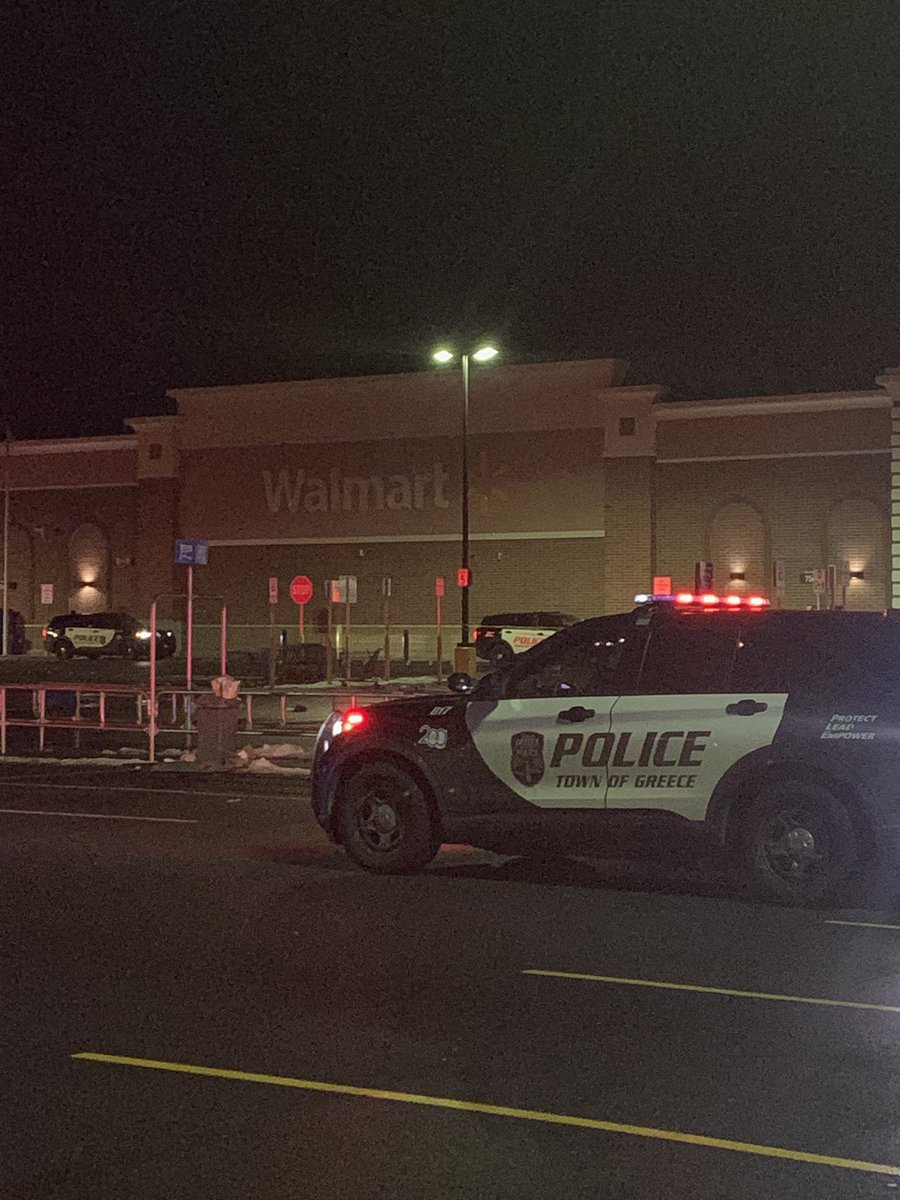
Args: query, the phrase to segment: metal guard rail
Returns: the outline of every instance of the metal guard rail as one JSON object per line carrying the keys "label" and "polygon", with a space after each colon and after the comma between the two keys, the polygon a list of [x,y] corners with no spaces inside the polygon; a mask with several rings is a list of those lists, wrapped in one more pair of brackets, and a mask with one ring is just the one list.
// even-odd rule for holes
{"label": "metal guard rail", "polygon": [[[47,729],[69,729],[77,733],[87,730],[107,732],[147,732],[149,744],[149,762],[155,762],[156,737],[159,731],[195,733],[192,717],[193,702],[196,697],[210,694],[205,690],[189,690],[185,688],[158,688],[156,721],[150,719],[150,685],[41,682],[28,684],[0,684],[0,755],[6,756],[9,728],[37,728],[39,732],[39,750],[44,751]],[[253,700],[260,697],[278,700],[279,727],[287,728],[287,701],[291,693],[262,690],[247,690],[239,693],[238,698],[243,704],[245,731],[253,731]],[[62,716],[47,715],[47,694],[75,696],[75,712]],[[107,718],[108,698],[132,698],[134,719]],[[10,693],[30,694],[32,717],[10,712]],[[85,697],[97,697],[96,717],[83,711]],[[160,726],[159,715],[165,707],[171,712],[171,725]],[[183,716],[179,724],[179,699]]]}

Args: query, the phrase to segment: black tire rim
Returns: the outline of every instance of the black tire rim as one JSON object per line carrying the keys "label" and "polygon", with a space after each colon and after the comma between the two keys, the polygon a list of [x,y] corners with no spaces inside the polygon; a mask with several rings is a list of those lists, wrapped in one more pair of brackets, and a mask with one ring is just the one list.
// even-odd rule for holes
{"label": "black tire rim", "polygon": [[403,841],[405,830],[397,799],[388,784],[382,782],[372,785],[358,803],[356,820],[357,830],[361,840],[370,850],[380,853],[387,853],[396,849]]}
{"label": "black tire rim", "polygon": [[811,813],[801,809],[785,808],[774,815],[766,824],[762,833],[762,846],[768,866],[780,878],[792,883],[811,883],[827,871],[830,859],[827,832]]}

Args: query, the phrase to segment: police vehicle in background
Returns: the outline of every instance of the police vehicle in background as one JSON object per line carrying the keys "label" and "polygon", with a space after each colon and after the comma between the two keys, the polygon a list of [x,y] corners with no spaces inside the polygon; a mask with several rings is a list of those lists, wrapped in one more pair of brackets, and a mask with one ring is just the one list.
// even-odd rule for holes
{"label": "police vehicle in background", "polygon": [[[149,658],[151,633],[147,625],[125,612],[85,614],[70,613],[52,618],[43,632],[46,651],[60,658],[85,657],[89,658],[114,657],[137,659]],[[174,655],[176,648],[175,634],[169,630],[157,630],[157,655],[162,658]]]}
{"label": "police vehicle in background", "polygon": [[576,623],[579,618],[557,611],[532,611],[494,614],[486,616],[474,631],[474,640],[477,657],[487,661],[495,669],[511,661],[515,655],[526,651],[560,630]]}
{"label": "police vehicle in background", "polygon": [[644,597],[633,612],[583,621],[567,628],[476,683],[464,674],[450,677],[457,694],[398,700],[332,715],[320,731],[312,768],[312,802],[318,821],[360,866],[384,873],[419,869],[432,859],[442,841],[460,841],[503,853],[602,854],[611,823],[681,822],[703,829],[725,851],[742,886],[776,902],[819,902],[833,896],[867,860],[896,851],[900,829],[900,618],[892,614],[772,610],[764,598],[683,594],[669,598]]}

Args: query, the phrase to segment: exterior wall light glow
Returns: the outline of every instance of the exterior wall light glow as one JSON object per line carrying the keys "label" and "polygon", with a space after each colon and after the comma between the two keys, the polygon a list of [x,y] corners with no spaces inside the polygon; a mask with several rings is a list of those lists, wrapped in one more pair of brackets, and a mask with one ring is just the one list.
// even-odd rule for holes
{"label": "exterior wall light glow", "polygon": [[742,571],[732,571],[729,576],[730,580],[735,581],[746,581],[746,572]]}
{"label": "exterior wall light glow", "polygon": [[850,571],[849,576],[851,580],[865,580],[865,574],[863,570],[856,570],[854,571]]}

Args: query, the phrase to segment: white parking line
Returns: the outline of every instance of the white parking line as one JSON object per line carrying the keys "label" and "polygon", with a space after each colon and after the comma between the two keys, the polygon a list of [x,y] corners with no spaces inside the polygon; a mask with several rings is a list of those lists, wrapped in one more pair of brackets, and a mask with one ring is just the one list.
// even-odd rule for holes
{"label": "white parking line", "polygon": [[0,808],[0,814],[24,815],[50,817],[65,817],[77,819],[86,819],[164,823],[193,824],[200,822],[196,819],[139,816],[61,811],[33,810],[6,808]]}
{"label": "white parking line", "polygon": [[900,930],[900,924],[892,924],[873,922],[842,920],[826,920],[824,923],[832,925],[858,927],[879,929]]}

